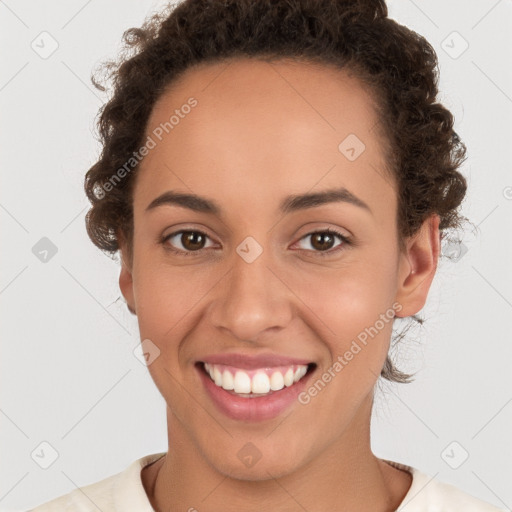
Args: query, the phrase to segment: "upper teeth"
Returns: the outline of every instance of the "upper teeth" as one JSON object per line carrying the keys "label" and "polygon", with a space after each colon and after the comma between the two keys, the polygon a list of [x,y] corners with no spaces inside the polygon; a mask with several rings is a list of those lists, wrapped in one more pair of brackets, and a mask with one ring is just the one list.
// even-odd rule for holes
{"label": "upper teeth", "polygon": [[237,393],[244,394],[252,393],[259,394],[265,394],[271,391],[277,391],[290,386],[302,378],[307,372],[307,365],[293,365],[286,367],[260,369],[248,371],[231,367],[227,368],[225,365],[204,363],[204,367],[216,385],[226,390],[233,390]]}

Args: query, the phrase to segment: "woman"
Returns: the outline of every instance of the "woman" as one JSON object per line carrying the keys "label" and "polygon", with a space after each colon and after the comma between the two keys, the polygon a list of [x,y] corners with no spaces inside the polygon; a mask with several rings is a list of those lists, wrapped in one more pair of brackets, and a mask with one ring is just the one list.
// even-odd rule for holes
{"label": "woman", "polygon": [[101,113],[102,158],[86,173],[85,190],[93,206],[86,217],[89,236],[100,249],[123,256],[119,284],[131,312],[137,315],[144,354],[152,377],[167,404],[169,451],[143,457],[119,474],[67,494],[33,510],[242,511],[493,511],[499,509],[406,465],[375,457],[370,448],[370,423],[374,388],[380,377],[402,383],[411,379],[388,358],[394,319],[412,317],[423,307],[438,264],[441,238],[463,223],[458,209],[466,193],[466,179],[458,172],[466,149],[453,130],[453,115],[437,101],[436,53],[423,38],[388,18],[385,1],[273,0],[186,0],[168,13],[149,19],[141,29],[128,30],[124,39],[135,51],[111,71],[116,91]]}

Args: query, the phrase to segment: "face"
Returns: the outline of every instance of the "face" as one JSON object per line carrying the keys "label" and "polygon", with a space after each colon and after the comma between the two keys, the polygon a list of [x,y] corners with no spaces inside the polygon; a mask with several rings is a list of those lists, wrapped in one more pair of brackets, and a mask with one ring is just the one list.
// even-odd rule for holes
{"label": "face", "polygon": [[343,448],[347,457],[365,444],[374,387],[389,349],[393,316],[409,316],[422,308],[435,269],[438,233],[435,220],[408,243],[406,252],[398,252],[396,186],[385,169],[386,164],[371,96],[347,72],[304,63],[237,60],[190,69],[158,99],[148,122],[145,139],[151,147],[139,168],[133,198],[134,223],[133,262],[124,261],[119,282],[128,304],[137,312],[142,340],[149,340],[149,371],[168,406],[169,436],[216,471],[244,479],[257,479],[288,474]]}

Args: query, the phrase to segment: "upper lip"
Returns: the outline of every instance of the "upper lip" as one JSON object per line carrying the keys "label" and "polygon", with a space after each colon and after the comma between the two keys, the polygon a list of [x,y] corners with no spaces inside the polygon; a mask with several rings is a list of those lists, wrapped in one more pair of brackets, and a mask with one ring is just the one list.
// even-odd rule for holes
{"label": "upper lip", "polygon": [[289,357],[277,354],[264,354],[252,355],[236,353],[218,353],[204,357],[200,361],[204,363],[215,364],[222,364],[243,369],[254,369],[268,367],[299,365],[307,365],[312,362],[309,360]]}

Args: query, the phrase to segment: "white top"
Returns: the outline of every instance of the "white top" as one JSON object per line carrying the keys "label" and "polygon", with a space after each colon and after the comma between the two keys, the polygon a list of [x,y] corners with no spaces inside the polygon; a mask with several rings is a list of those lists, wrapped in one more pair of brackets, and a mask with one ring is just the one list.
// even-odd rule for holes
{"label": "white top", "polygon": [[[154,512],[144,489],[141,478],[141,469],[165,455],[165,451],[147,455],[135,461],[123,471],[98,482],[77,489],[28,511],[29,512],[96,512],[100,511],[105,512]],[[397,468],[411,473],[413,477],[411,486],[396,512],[506,512],[505,509],[500,509],[474,497],[449,484],[434,480],[428,475],[410,466],[392,461],[384,460],[389,464]]]}

